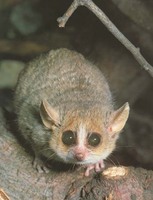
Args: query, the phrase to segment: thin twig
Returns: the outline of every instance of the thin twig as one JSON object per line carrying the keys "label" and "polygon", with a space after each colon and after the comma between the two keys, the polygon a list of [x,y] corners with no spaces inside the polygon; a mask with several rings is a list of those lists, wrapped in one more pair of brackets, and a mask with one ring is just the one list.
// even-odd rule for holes
{"label": "thin twig", "polygon": [[92,1],[93,0],[74,0],[66,12],[63,16],[57,19],[57,20],[59,23],[59,27],[64,27],[66,23],[73,13],[78,7],[79,6],[84,6],[86,7],[94,13],[106,27],[125,47],[129,50],[140,65],[153,77],[153,68],[145,59],[140,52],[140,49],[135,47],[118,29],[109,19],[102,10],[97,7]]}

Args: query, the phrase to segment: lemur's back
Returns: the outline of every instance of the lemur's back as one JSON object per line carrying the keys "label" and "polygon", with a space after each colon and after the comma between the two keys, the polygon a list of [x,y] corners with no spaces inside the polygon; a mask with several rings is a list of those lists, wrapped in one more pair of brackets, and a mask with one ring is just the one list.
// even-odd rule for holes
{"label": "lemur's back", "polygon": [[112,101],[111,96],[108,85],[100,70],[93,65],[89,62],[80,54],[76,52],[65,49],[61,49],[57,50],[53,50],[30,63],[21,74],[17,85],[15,99],[15,103],[17,112],[22,109],[22,107],[28,106],[30,104],[34,106],[39,106],[43,99],[47,99],[52,106],[58,108],[64,107],[68,109],[82,107],[90,107],[96,104],[105,107],[112,107]]}

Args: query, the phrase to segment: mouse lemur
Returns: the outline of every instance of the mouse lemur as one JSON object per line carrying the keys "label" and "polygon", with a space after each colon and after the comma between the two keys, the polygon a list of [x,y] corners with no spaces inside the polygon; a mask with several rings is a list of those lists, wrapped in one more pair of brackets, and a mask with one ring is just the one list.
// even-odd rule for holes
{"label": "mouse lemur", "polygon": [[86,166],[85,175],[89,175],[91,168],[98,172],[104,167],[103,160],[105,159],[111,154],[115,147],[116,141],[127,120],[129,113],[129,106],[127,102],[120,108],[114,111],[114,107],[111,93],[107,82],[101,71],[94,65],[88,61],[80,54],[70,50],[64,49],[53,50],[29,63],[20,74],[16,88],[14,101],[15,105],[15,111],[17,115],[17,120],[20,132],[26,141],[31,145],[36,157],[37,165],[35,161],[37,169],[41,169],[43,163],[39,160],[40,156],[44,156],[48,159],[56,159],[68,163],[80,164]]}

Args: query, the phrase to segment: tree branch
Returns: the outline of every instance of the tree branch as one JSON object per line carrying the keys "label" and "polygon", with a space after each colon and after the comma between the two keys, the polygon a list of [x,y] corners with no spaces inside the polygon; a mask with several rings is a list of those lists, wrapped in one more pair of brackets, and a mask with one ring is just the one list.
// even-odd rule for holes
{"label": "tree branch", "polygon": [[140,65],[153,77],[153,68],[145,59],[140,52],[140,49],[135,47],[118,29],[109,19],[102,10],[97,7],[92,1],[93,0],[74,0],[66,12],[63,16],[57,19],[57,20],[59,23],[59,27],[64,27],[66,23],[76,9],[80,6],[84,6],[86,7],[94,13],[106,27],[125,47],[129,50]]}

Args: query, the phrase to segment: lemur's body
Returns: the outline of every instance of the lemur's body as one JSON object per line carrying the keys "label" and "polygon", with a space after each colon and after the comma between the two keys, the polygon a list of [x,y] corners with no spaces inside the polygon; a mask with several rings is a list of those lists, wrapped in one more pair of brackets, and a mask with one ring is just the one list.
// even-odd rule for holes
{"label": "lemur's body", "polygon": [[55,51],[51,51],[47,54],[33,61],[21,72],[16,89],[15,96],[15,106],[18,119],[19,128],[26,141],[31,144],[37,157],[43,155],[48,158],[59,159],[64,162],[88,165],[85,175],[89,175],[90,169],[94,168],[98,172],[103,166],[103,160],[114,150],[116,141],[128,117],[129,107],[127,103],[117,111],[114,111],[112,97],[106,80],[99,69],[84,58],[83,56],[76,52],[65,49],[60,49]]}

